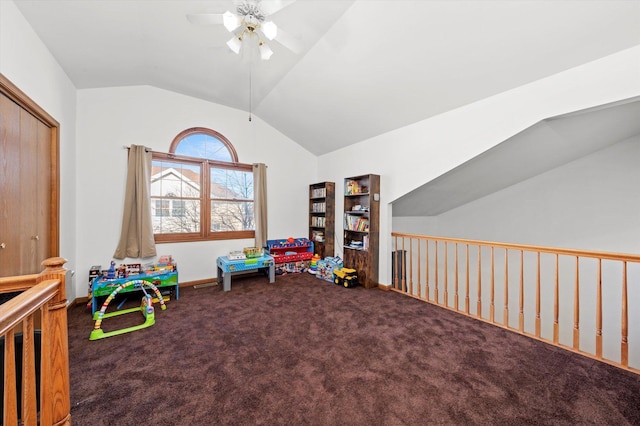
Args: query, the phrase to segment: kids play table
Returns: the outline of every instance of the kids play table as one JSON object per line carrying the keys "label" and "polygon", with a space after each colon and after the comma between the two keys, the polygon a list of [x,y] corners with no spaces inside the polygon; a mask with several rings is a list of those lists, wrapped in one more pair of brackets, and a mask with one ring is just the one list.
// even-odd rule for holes
{"label": "kids play table", "polygon": [[228,256],[221,256],[217,258],[217,282],[219,283],[223,282],[223,291],[230,291],[231,287],[231,276],[249,272],[263,270],[268,272],[269,283],[275,283],[275,275],[274,260],[272,256],[266,254],[255,258],[251,258],[234,260],[229,259]]}
{"label": "kids play table", "polygon": [[[133,280],[142,280],[150,282],[160,289],[166,287],[173,288],[175,300],[178,300],[179,296],[178,274],[177,270],[172,272],[156,273],[147,274],[147,273],[132,275],[126,278],[107,279],[106,277],[99,276],[93,280],[91,300],[92,306],[92,316],[98,309],[98,298],[108,296],[120,285]],[[131,292],[141,290],[137,287],[130,287],[122,290],[121,293]]]}

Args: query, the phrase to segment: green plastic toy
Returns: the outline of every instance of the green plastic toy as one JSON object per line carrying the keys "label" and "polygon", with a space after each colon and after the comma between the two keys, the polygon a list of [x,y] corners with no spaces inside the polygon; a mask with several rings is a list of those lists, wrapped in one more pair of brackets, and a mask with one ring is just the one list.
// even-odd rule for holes
{"label": "green plastic toy", "polygon": [[[94,328],[91,333],[89,340],[96,340],[123,334],[149,327],[155,323],[155,314],[151,296],[145,291],[144,286],[150,287],[156,295],[161,305],[161,310],[166,310],[166,306],[163,298],[160,292],[156,286],[148,281],[140,280],[132,280],[118,286],[107,298],[103,304],[101,310],[95,313],[93,318],[95,321]],[[144,294],[142,298],[140,307],[126,309],[109,313],[105,313],[109,304],[122,289],[131,286],[140,287]],[[101,328],[102,320],[106,318],[127,314],[133,312],[141,312],[145,319],[142,324],[108,332],[104,332]]]}

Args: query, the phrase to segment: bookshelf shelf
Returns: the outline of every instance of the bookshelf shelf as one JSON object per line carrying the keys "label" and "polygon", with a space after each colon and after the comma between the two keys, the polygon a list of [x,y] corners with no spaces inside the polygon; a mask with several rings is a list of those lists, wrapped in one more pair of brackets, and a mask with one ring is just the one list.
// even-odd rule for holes
{"label": "bookshelf shelf", "polygon": [[343,217],[344,249],[344,266],[357,270],[359,282],[366,288],[376,287],[378,283],[379,241],[379,213],[380,179],[379,175],[370,174],[366,175],[344,178],[344,213]]}
{"label": "bookshelf shelf", "polygon": [[309,239],[314,242],[315,252],[323,259],[328,256],[334,256],[335,224],[335,182],[322,182],[309,185]]}

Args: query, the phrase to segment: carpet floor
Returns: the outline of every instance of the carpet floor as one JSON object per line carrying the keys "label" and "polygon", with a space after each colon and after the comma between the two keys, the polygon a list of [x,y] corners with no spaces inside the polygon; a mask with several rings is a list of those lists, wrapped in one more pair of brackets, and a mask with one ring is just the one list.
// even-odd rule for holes
{"label": "carpet floor", "polygon": [[[348,289],[319,280],[308,274],[279,275],[271,285],[264,276],[234,277],[231,292],[223,292],[220,286],[199,288],[181,287],[179,300],[170,300],[165,311],[155,310],[156,323],[149,328],[96,341],[87,340],[94,325],[88,310],[78,305],[69,311],[69,336],[72,419],[74,425],[419,425],[431,424],[456,425],[640,425],[640,376],[393,292],[359,287]],[[103,320],[105,332],[142,323],[142,314],[134,313]]]}

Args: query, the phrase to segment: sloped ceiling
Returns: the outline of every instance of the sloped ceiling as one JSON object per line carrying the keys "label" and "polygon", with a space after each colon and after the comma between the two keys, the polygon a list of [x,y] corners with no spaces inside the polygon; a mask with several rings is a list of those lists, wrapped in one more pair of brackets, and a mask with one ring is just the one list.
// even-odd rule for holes
{"label": "sloped ceiling", "polygon": [[560,166],[569,162],[640,134],[640,97],[607,105],[546,119],[517,134],[489,150],[405,195],[393,202],[393,215],[400,217],[407,216],[411,217],[434,216],[455,208]]}
{"label": "sloped ceiling", "polygon": [[[303,46],[297,55],[275,42],[270,43],[275,53],[269,61],[250,60],[246,55],[236,56],[224,45],[231,35],[221,26],[196,26],[187,21],[186,14],[235,10],[231,0],[15,0],[16,5],[78,88],[141,85],[151,85],[246,111],[250,111],[316,155],[321,155],[481,99],[640,44],[640,1],[546,1],[298,0],[270,17]],[[556,132],[550,123],[543,124],[537,131]],[[251,68],[252,91],[249,100],[249,72]]]}

